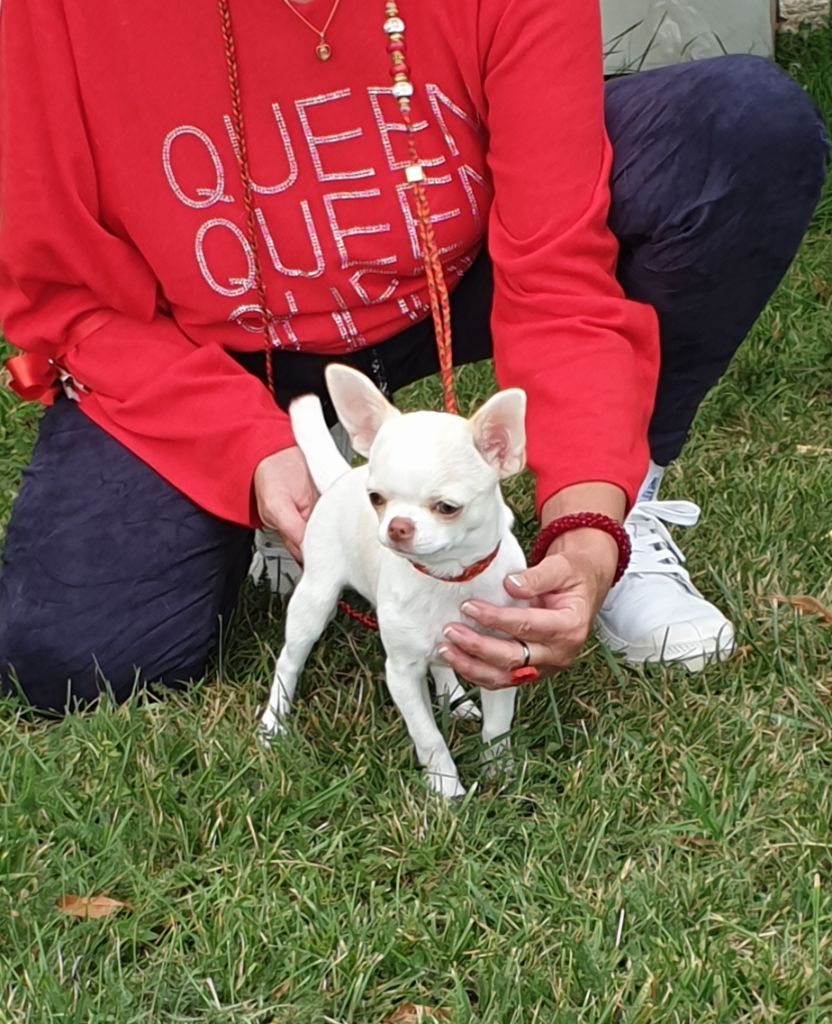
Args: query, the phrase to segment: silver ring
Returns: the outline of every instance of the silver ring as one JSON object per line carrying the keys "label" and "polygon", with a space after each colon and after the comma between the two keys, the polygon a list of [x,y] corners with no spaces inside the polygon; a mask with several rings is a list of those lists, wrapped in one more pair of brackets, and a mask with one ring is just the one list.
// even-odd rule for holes
{"label": "silver ring", "polygon": [[522,646],[524,658],[520,667],[525,668],[530,665],[531,656],[531,652],[529,646],[522,640],[516,641]]}

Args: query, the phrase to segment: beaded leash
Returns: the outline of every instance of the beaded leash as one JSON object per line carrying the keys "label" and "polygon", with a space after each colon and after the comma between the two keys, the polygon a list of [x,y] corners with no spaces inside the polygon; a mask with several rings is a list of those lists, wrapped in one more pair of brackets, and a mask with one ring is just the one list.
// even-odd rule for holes
{"label": "beaded leash", "polygon": [[389,0],[385,5],[386,18],[383,29],[388,38],[387,49],[391,59],[390,73],[393,80],[392,92],[397,101],[406,128],[409,163],[405,170],[407,183],[411,184],[416,207],[418,228],[434,326],[445,411],[452,413],[458,412],[454,388],[450,302],[430,213],[429,203],[424,185],[425,175],[415,144],[415,134],[411,116],[411,101],[414,91],[406,58],[405,26],[394,0]]}

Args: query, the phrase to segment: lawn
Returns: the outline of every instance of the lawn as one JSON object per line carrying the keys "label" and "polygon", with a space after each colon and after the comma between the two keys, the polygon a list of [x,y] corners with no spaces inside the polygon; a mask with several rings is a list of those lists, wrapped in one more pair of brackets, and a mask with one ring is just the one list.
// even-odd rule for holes
{"label": "lawn", "polygon": [[[347,621],[335,621],[309,662],[290,736],[272,753],[257,748],[252,731],[281,639],[281,605],[264,590],[250,587],[213,673],[189,693],[49,723],[27,717],[13,701],[0,705],[0,1022],[203,1022],[207,1024],[380,1024],[415,1003],[437,1009],[437,1020],[499,1024],[570,1022],[824,1022],[832,1020],[832,630],[818,618],[774,602],[775,596],[809,595],[832,602],[832,204],[831,191],[791,272],[721,385],[708,397],[685,455],[669,476],[664,494],[700,502],[704,522],[682,538],[696,583],[730,612],[740,631],[736,658],[693,678],[676,669],[629,670],[592,644],[570,672],[521,695],[514,733],[516,776],[493,784],[479,775],[477,734],[442,715],[465,782],[480,784],[459,806],[442,806],[423,789],[401,720],[384,692],[378,642]],[[0,520],[5,520],[32,440],[37,413],[0,392]],[[784,43],[780,57],[832,116],[832,31]],[[59,912],[56,904],[66,895],[108,896],[127,905],[111,916],[86,921]],[[468,407],[492,386],[485,367],[461,374],[460,393]],[[525,541],[533,531],[529,481],[511,488]],[[430,385],[410,400],[437,402],[439,392]]]}

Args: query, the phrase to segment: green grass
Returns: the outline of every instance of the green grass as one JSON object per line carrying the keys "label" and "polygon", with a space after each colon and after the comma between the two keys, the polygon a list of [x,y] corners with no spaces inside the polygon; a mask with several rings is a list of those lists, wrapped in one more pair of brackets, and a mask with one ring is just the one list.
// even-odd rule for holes
{"label": "green grass", "polygon": [[[692,678],[677,670],[628,671],[592,645],[572,671],[521,696],[514,735],[518,765],[515,779],[491,787],[478,775],[478,738],[469,728],[447,725],[464,779],[481,787],[459,806],[443,807],[423,791],[402,723],[384,693],[377,641],[342,620],[334,623],[310,660],[289,739],[269,755],[253,743],[253,725],[281,636],[281,606],[262,590],[249,589],[214,674],[187,694],[49,723],[30,719],[10,700],[0,710],[0,1022],[380,1023],[403,1002],[445,1007],[451,1021],[514,1024],[565,1022],[826,1022],[832,1019],[832,675],[829,628],[771,603],[772,595],[808,593],[832,602],[832,438],[832,201],[827,197],[798,261],[725,379],[707,400],[684,458],[673,471],[666,492],[701,502],[705,522],[683,539],[695,580],[736,619],[743,652],[730,663]],[[34,412],[0,393],[0,517],[5,518],[31,443]],[[782,57],[832,114],[832,33],[787,41]],[[110,894],[131,908],[104,920],[82,922],[56,913],[55,902],[65,893]],[[459,388],[468,403],[490,385],[482,367],[463,372]],[[512,489],[526,539],[533,527],[527,480]]]}

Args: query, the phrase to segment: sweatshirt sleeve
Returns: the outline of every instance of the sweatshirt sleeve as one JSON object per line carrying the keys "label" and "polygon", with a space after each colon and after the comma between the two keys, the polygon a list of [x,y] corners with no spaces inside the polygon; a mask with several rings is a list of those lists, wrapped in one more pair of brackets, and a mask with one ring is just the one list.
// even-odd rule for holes
{"label": "sweatshirt sleeve", "polygon": [[521,386],[528,394],[528,463],[537,480],[537,509],[554,493],[575,482],[604,481],[620,486],[632,504],[648,464],[647,428],[654,400],[658,368],[658,325],[653,308],[626,300],[615,276],[618,245],[607,224],[612,153],[604,128],[601,27],[597,1],[575,3],[564,0],[481,0],[480,47],[494,195],[489,227],[489,246],[494,266],[495,296],[492,317],[496,374],[501,386]]}
{"label": "sweatshirt sleeve", "polygon": [[288,419],[277,407],[265,387],[219,346],[196,346],[161,309],[159,289],[151,269],[128,239],[108,229],[100,214],[96,178],[62,0],[3,0],[0,10],[0,316],[8,341],[28,354],[29,363],[49,369],[53,359],[86,389],[80,406],[88,416],[202,508],[240,524],[257,525],[252,492],[253,473],[260,459],[293,443]]}

